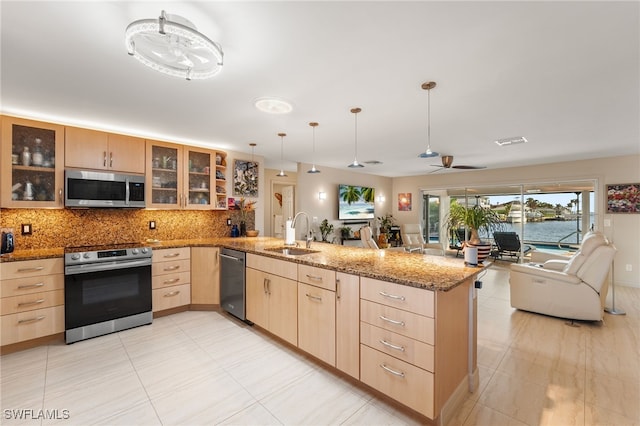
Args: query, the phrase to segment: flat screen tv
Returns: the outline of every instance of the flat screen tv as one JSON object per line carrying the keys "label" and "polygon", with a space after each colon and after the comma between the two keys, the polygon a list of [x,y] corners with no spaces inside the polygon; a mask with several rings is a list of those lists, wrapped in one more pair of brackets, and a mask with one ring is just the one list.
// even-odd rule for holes
{"label": "flat screen tv", "polygon": [[374,188],[341,184],[339,185],[338,216],[338,220],[350,220],[375,219],[374,207],[375,207],[374,201],[375,199]]}

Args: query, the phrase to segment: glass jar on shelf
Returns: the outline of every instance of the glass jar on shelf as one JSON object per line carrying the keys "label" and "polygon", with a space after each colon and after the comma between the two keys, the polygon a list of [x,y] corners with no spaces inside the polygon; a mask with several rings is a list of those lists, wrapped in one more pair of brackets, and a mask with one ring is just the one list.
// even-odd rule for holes
{"label": "glass jar on shelf", "polygon": [[42,147],[41,149],[42,140],[39,138],[35,138],[35,142],[34,151],[32,155],[32,161],[33,165],[38,167],[42,167],[44,159],[43,158]]}
{"label": "glass jar on shelf", "polygon": [[26,146],[23,148],[22,157],[22,165],[25,166],[30,166],[32,161],[31,153],[28,146]]}

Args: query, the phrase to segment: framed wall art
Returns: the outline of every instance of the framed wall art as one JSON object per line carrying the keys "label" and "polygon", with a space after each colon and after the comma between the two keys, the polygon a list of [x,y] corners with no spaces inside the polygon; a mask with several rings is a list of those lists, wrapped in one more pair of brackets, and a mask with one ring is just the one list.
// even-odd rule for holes
{"label": "framed wall art", "polygon": [[640,213],[640,183],[635,183],[631,184],[617,184],[607,185],[607,213]]}
{"label": "framed wall art", "polygon": [[398,196],[398,211],[411,211],[412,209],[412,193],[399,193]]}
{"label": "framed wall art", "polygon": [[241,160],[234,160],[233,183],[233,196],[250,197],[258,197],[259,162]]}

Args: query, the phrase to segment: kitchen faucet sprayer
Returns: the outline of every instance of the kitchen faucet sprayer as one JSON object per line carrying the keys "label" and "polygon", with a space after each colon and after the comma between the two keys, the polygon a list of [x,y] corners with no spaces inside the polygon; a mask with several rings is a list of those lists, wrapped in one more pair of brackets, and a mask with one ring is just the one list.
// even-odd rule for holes
{"label": "kitchen faucet sprayer", "polygon": [[309,216],[306,212],[302,211],[300,211],[295,215],[291,225],[291,228],[295,228],[295,225],[299,216],[304,215],[306,219],[307,230],[306,243],[306,248],[310,248],[311,247],[311,243],[313,240],[312,230],[310,224]]}

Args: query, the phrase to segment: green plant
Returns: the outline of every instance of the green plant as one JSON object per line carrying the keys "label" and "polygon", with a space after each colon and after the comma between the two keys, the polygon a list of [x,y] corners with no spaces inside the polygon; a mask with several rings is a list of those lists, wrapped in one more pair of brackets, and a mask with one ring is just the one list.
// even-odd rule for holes
{"label": "green plant", "polygon": [[340,233],[342,238],[345,239],[350,237],[351,235],[352,228],[347,226],[341,226],[343,227],[339,227],[338,230]]}
{"label": "green plant", "polygon": [[324,242],[328,242],[327,237],[332,231],[333,233],[334,225],[329,223],[327,219],[324,219],[319,226],[319,228],[321,233],[322,241]]}
{"label": "green plant", "polygon": [[378,217],[377,219],[379,223],[380,227],[380,232],[383,233],[389,233],[391,229],[391,227],[395,225],[395,218],[389,213],[388,213],[383,216]]}
{"label": "green plant", "polygon": [[446,217],[444,224],[448,233],[456,229],[464,227],[468,227],[470,231],[469,243],[474,244],[480,244],[481,240],[478,234],[479,231],[484,231],[489,234],[495,231],[499,231],[504,227],[499,215],[488,207],[484,207],[477,205],[466,207],[460,204],[456,200],[452,200],[449,212]]}

